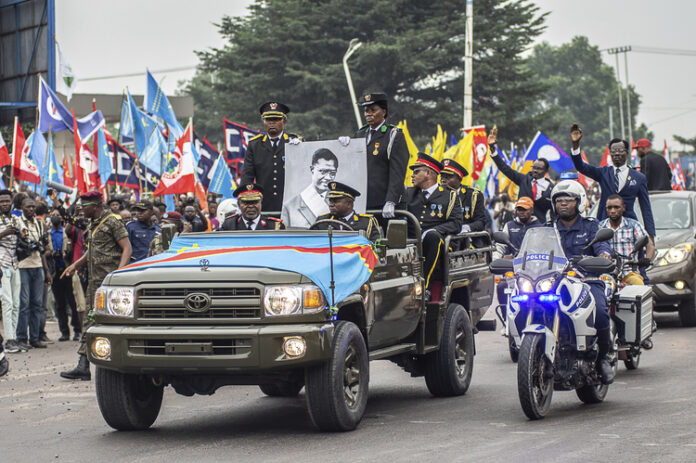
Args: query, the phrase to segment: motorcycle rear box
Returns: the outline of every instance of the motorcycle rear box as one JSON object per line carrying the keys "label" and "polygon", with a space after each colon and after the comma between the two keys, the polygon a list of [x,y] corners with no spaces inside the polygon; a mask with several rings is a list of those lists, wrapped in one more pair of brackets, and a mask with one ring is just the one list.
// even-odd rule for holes
{"label": "motorcycle rear box", "polygon": [[628,285],[620,290],[618,296],[618,302],[615,309],[615,318],[619,333],[619,338],[623,334],[624,341],[628,343],[637,344],[648,338],[652,335],[653,315],[653,293],[650,286]]}

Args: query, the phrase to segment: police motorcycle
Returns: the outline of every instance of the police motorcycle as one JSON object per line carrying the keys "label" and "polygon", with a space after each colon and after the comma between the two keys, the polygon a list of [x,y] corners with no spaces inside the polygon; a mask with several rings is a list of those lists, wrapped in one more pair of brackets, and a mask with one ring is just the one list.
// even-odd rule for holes
{"label": "police motorcycle", "polygon": [[639,366],[642,349],[651,350],[653,346],[651,338],[656,326],[653,320],[653,293],[650,285],[632,284],[620,281],[624,270],[632,272],[638,276],[639,268],[648,266],[650,261],[644,258],[637,258],[638,254],[647,244],[649,239],[646,235],[637,240],[630,255],[616,254],[617,264],[613,273],[600,275],[600,279],[604,281],[609,304],[609,312],[611,317],[613,333],[615,338],[615,350],[619,360],[622,360],[627,370],[635,370]]}
{"label": "police motorcycle", "polygon": [[[541,227],[528,230],[515,259],[496,259],[489,265],[492,273],[514,279],[514,287],[509,295],[508,312],[508,327],[510,334],[519,344],[518,375],[518,393],[523,412],[531,419],[542,419],[549,411],[554,390],[574,390],[583,403],[598,403],[603,401],[608,391],[608,385],[603,385],[595,366],[598,356],[597,331],[594,327],[595,302],[588,285],[582,280],[584,274],[601,274],[613,272],[615,265],[613,261],[601,257],[565,256],[556,229],[551,227]],[[609,241],[613,236],[613,230],[601,228],[585,249],[600,241]],[[510,246],[509,238],[505,233],[495,232],[494,240]]]}

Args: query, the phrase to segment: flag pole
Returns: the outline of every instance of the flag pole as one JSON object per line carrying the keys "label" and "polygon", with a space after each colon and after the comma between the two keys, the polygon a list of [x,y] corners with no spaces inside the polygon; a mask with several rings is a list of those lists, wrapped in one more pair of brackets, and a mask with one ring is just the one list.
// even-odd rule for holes
{"label": "flag pole", "polygon": [[16,115],[14,119],[13,134],[13,153],[11,167],[10,184],[8,189],[13,190],[14,174],[14,166],[16,154],[17,127],[18,125],[18,118]]}
{"label": "flag pole", "polygon": [[[45,172],[46,164],[48,160],[48,156],[50,145],[49,147],[49,143],[47,143],[47,146],[43,165],[41,173],[44,174]],[[50,122],[49,125],[49,135],[48,142],[52,143],[52,122]],[[46,180],[44,175],[41,176],[41,180],[40,191],[42,192]]]}

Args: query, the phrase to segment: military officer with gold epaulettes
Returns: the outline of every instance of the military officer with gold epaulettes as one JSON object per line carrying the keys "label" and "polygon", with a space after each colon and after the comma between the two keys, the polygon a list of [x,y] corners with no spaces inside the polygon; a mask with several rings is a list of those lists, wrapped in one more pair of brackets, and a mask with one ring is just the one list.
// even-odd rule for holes
{"label": "military officer with gold epaulettes", "polygon": [[298,144],[301,140],[298,135],[286,133],[284,129],[287,121],[287,115],[290,111],[289,107],[276,101],[269,101],[259,108],[266,132],[253,137],[249,142],[244,162],[240,183],[245,184],[257,183],[263,187],[265,191],[263,199],[262,210],[269,212],[280,212],[282,207],[285,181],[285,144]]}
{"label": "military officer with gold epaulettes", "polygon": [[[408,210],[419,220],[422,232],[422,240],[425,263],[424,273],[426,280],[426,286],[430,292],[432,301],[438,301],[441,295],[442,279],[442,258],[444,251],[444,238],[450,234],[460,233],[462,216],[459,209],[459,201],[457,192],[451,189],[442,187],[438,183],[438,177],[443,167],[441,163],[434,158],[424,153],[418,153],[418,160],[409,167],[412,171],[412,179],[413,187],[406,188],[405,199],[398,208]],[[409,234],[414,237],[414,229],[410,227]]]}
{"label": "military officer with gold epaulettes", "polygon": [[[367,238],[371,241],[375,241],[381,237],[380,228],[374,216],[370,214],[359,214],[354,211],[354,199],[361,195],[357,190],[345,184],[338,182],[330,182],[327,196],[329,203],[329,213],[318,216],[315,223],[324,220],[332,220],[344,223],[355,231],[364,230]],[[331,223],[318,224],[312,227],[314,229],[328,229]],[[334,224],[334,228],[343,229],[340,225]]]}
{"label": "military officer with gold epaulettes", "polygon": [[444,159],[442,162],[443,166],[440,176],[442,186],[457,191],[459,199],[462,216],[462,232],[477,231],[483,231],[485,228],[485,210],[482,192],[478,189],[462,185],[462,179],[468,175],[467,170],[457,162],[451,159]]}

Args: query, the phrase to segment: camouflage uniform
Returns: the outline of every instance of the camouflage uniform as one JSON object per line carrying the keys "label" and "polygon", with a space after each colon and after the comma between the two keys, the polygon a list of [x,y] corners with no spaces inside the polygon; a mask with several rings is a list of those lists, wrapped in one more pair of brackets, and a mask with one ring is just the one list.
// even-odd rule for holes
{"label": "camouflage uniform", "polygon": [[118,268],[123,250],[117,242],[124,238],[128,238],[127,230],[120,217],[107,210],[98,219],[91,222],[87,230],[85,243],[87,247],[88,285],[86,297],[87,306],[90,314],[84,323],[82,344],[78,352],[83,355],[86,351],[86,346],[84,340],[84,335],[92,324],[92,313],[95,294],[107,274]]}
{"label": "camouflage uniform", "polygon": [[160,254],[165,251],[164,245],[164,241],[161,233],[157,233],[151,243],[149,248],[148,257]]}

